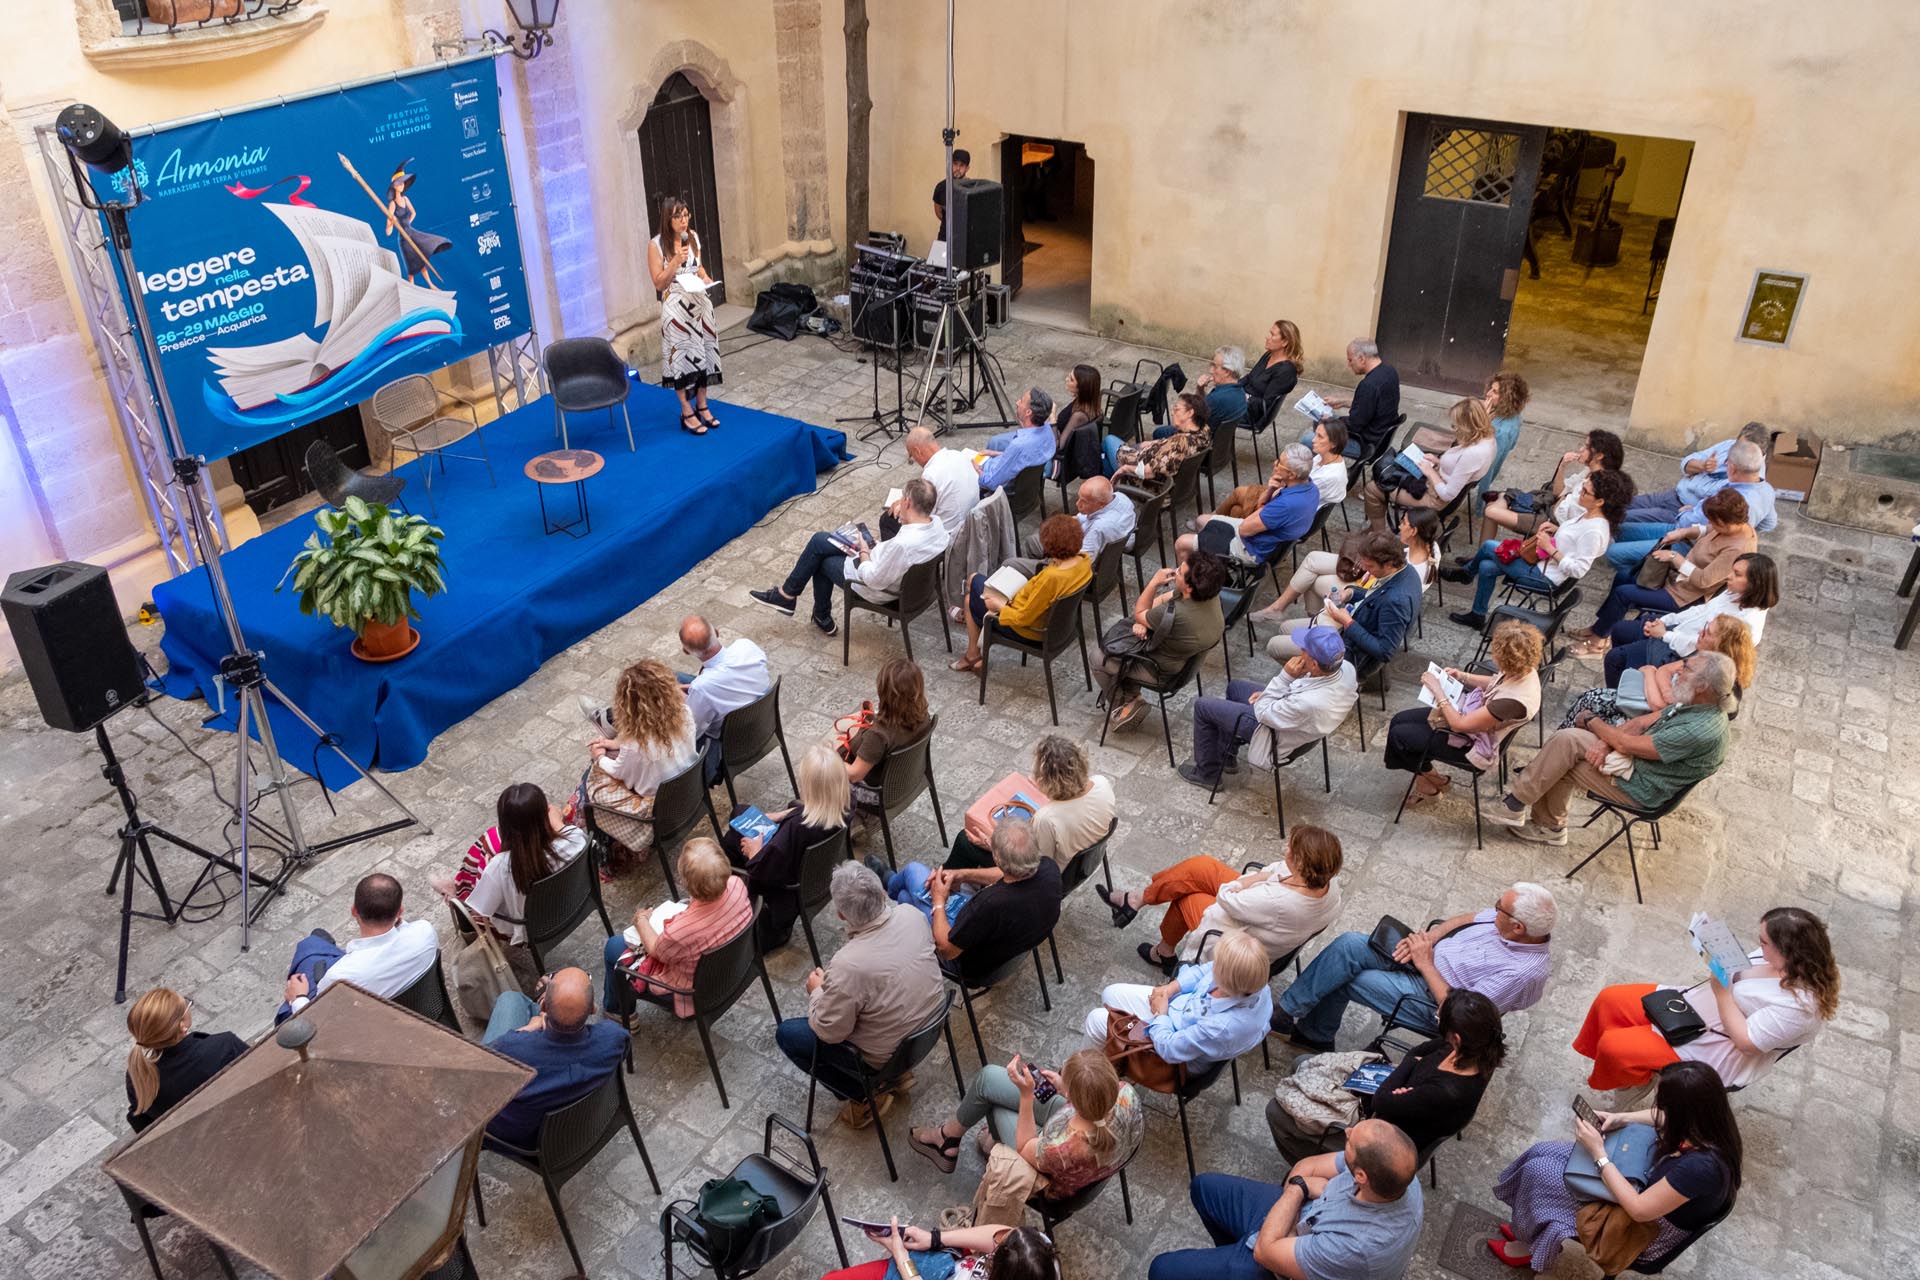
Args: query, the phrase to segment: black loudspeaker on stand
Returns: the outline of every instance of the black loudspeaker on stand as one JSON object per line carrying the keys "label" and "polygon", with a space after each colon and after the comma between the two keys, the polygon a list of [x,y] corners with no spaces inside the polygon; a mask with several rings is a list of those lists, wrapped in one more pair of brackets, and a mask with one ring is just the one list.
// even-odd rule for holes
{"label": "black loudspeaker on stand", "polygon": [[1002,259],[1006,202],[1002,184],[986,179],[962,178],[951,181],[953,206],[949,214],[951,264],[955,270],[974,270],[999,263]]}

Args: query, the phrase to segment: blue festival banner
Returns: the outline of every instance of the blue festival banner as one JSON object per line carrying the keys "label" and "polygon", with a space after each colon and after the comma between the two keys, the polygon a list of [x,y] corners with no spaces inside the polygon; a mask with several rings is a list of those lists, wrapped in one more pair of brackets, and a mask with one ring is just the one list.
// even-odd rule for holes
{"label": "blue festival banner", "polygon": [[[531,319],[500,122],[498,89],[492,59],[478,59],[134,133],[133,170],[147,199],[128,213],[135,273],[151,321],[163,376],[187,452],[222,458],[364,400],[398,376],[436,370],[529,331]],[[102,199],[126,198],[127,173],[93,176]]]}

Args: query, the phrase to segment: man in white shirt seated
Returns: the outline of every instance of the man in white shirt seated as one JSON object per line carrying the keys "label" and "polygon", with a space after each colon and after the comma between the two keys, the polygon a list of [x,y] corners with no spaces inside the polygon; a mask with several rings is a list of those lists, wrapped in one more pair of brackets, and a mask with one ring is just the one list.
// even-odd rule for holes
{"label": "man in white shirt seated", "polygon": [[1211,790],[1217,786],[1223,770],[1237,773],[1236,755],[1241,744],[1251,741],[1262,728],[1271,736],[1271,752],[1262,750],[1256,754],[1278,761],[1300,745],[1329,735],[1343,723],[1358,698],[1356,669],[1346,659],[1345,642],[1340,630],[1323,625],[1297,628],[1290,637],[1300,650],[1264,688],[1246,680],[1229,681],[1225,698],[1201,697],[1194,703],[1194,757],[1179,767],[1180,776],[1196,786]]}
{"label": "man in white shirt seated", "polygon": [[[1075,518],[1082,530],[1082,552],[1091,560],[1095,560],[1106,547],[1116,542],[1124,545],[1135,531],[1137,515],[1132,499],[1122,494],[1116,494],[1110,480],[1104,477],[1090,477],[1082,482],[1075,499]],[[1023,557],[1006,561],[1030,577],[1044,564],[1038,532],[1027,533],[1022,545]]]}
{"label": "man in white shirt seated", "polygon": [[378,872],[364,877],[356,886],[351,912],[360,932],[342,948],[326,930],[316,929],[296,946],[285,988],[285,1001],[276,1015],[276,1023],[286,1019],[336,982],[347,981],[384,999],[399,995],[429,970],[438,954],[438,936],[431,921],[402,919],[402,886],[393,876]]}
{"label": "man in white shirt seated", "polygon": [[[718,781],[721,761],[721,727],[726,715],[757,700],[771,687],[767,656],[756,643],[743,637],[722,646],[717,628],[700,615],[690,615],[680,623],[679,640],[684,653],[699,660],[701,669],[694,674],[676,673],[694,720],[697,744],[705,757],[705,776],[709,786]],[[604,737],[615,737],[610,708],[588,695],[579,695],[579,706]]]}
{"label": "man in white shirt seated", "polygon": [[[933,486],[936,494],[934,518],[946,528],[950,539],[958,536],[968,516],[982,496],[970,453],[939,446],[933,432],[925,427],[914,427],[905,438],[905,451],[909,459],[921,468],[921,477]],[[898,532],[899,523],[889,511],[883,513],[877,525],[881,539],[890,539]]]}
{"label": "man in white shirt seated", "polygon": [[902,526],[895,536],[872,544],[854,534],[856,546],[843,542],[837,532],[815,532],[782,585],[749,593],[753,599],[791,617],[801,591],[811,581],[813,589],[812,622],[825,635],[838,633],[832,612],[834,586],[855,590],[864,598],[878,602],[895,600],[907,570],[936,559],[949,545],[947,526],[932,518],[938,499],[933,485],[923,478],[907,482],[900,498],[887,509]]}

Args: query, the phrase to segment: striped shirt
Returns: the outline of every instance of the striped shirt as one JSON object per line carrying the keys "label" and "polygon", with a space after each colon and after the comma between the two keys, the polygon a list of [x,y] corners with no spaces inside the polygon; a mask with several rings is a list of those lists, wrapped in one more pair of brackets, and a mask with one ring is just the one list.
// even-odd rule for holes
{"label": "striped shirt", "polygon": [[[721,896],[710,902],[692,901],[687,909],[668,919],[640,967],[642,972],[658,977],[665,984],[690,990],[699,958],[732,940],[751,923],[752,910],[745,880],[731,875]],[[686,1019],[694,1013],[691,996],[675,994],[675,1015]]]}
{"label": "striped shirt", "polygon": [[1473,922],[1434,946],[1433,966],[1449,987],[1475,991],[1487,997],[1504,1014],[1531,1007],[1542,997],[1551,969],[1548,943],[1518,943],[1503,937],[1493,925],[1497,914],[1490,908],[1475,915]]}

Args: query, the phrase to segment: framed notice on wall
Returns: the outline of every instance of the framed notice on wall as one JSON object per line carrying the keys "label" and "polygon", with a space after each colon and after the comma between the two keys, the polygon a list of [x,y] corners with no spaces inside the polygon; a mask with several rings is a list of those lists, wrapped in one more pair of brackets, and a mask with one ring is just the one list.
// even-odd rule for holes
{"label": "framed notice on wall", "polygon": [[1783,348],[1787,345],[1809,281],[1806,274],[1760,269],[1756,273],[1738,335],[1738,340]]}

